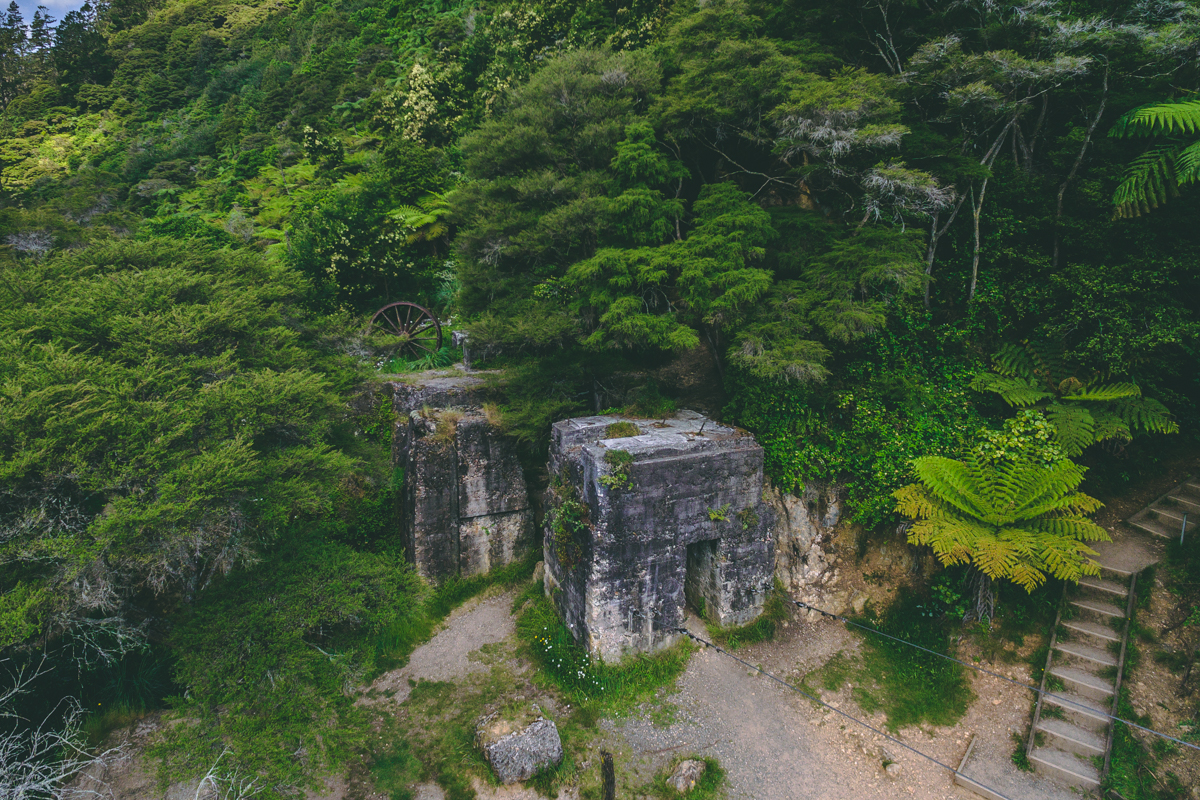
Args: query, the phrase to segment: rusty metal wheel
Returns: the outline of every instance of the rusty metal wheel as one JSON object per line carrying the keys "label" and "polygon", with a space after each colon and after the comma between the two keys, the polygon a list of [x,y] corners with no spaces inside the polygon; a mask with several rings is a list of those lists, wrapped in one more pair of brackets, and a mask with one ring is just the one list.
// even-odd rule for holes
{"label": "rusty metal wheel", "polygon": [[441,349],[443,338],[440,324],[435,315],[426,308],[410,302],[395,302],[380,308],[372,318],[368,328],[368,334],[376,329],[397,337],[400,341],[398,353],[407,357],[420,357],[436,353]]}

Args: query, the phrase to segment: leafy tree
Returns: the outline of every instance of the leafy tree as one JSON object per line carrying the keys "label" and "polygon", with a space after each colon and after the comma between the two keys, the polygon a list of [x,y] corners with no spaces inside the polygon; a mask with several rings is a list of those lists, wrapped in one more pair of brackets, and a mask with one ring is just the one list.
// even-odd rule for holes
{"label": "leafy tree", "polygon": [[993,579],[1007,579],[1032,592],[1050,576],[1071,582],[1100,571],[1086,542],[1109,541],[1106,532],[1087,517],[1103,504],[1077,490],[1084,478],[1084,469],[1064,458],[1048,466],[1028,458],[990,459],[974,453],[961,461],[939,456],[926,456],[913,460],[913,468],[918,481],[894,492],[898,512],[914,520],[907,537],[911,544],[931,547],[936,557],[946,566],[968,564],[975,570],[976,603],[974,615],[989,621],[994,607]]}
{"label": "leafy tree", "polygon": [[[115,642],[115,650],[136,646],[144,637],[150,597],[166,607],[175,599],[191,603],[216,575],[253,563],[261,546],[294,520],[324,513],[339,477],[356,471],[357,460],[331,447],[341,407],[339,391],[353,374],[335,358],[318,355],[295,320],[304,285],[298,275],[253,253],[210,249],[194,238],[182,249],[178,241],[162,239],[100,246],[23,263],[19,281],[0,283],[0,400],[6,411],[0,418],[0,613],[5,647],[38,636],[70,635]],[[93,657],[113,658],[103,645]]]}
{"label": "leafy tree", "polygon": [[1128,443],[1136,432],[1176,433],[1179,429],[1166,407],[1155,399],[1143,397],[1139,386],[1129,382],[1110,382],[1106,374],[1095,372],[1088,373],[1066,359],[1061,344],[1026,341],[1019,345],[1005,344],[993,359],[992,372],[981,372],[971,384],[977,390],[997,393],[1009,406],[1027,407],[1043,411],[1055,428],[1055,440],[1066,456],[1078,456],[1089,445],[1101,442]]}
{"label": "leafy tree", "polygon": [[1121,138],[1156,137],[1156,141],[1128,166],[1125,177],[1112,195],[1116,215],[1126,217],[1138,216],[1158,207],[1179,194],[1179,189],[1200,179],[1200,139],[1195,138],[1200,129],[1200,100],[1184,100],[1149,105],[1136,108],[1122,116],[1110,132],[1110,136]]}

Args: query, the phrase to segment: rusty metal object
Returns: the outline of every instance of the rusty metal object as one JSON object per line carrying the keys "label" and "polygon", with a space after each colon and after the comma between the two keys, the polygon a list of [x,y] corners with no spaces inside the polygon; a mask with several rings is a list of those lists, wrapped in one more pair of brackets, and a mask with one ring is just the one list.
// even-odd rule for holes
{"label": "rusty metal object", "polygon": [[438,352],[442,348],[443,336],[440,324],[435,315],[425,307],[409,302],[396,302],[385,306],[375,313],[368,327],[368,334],[377,329],[397,337],[401,341],[397,353],[409,357],[418,357]]}

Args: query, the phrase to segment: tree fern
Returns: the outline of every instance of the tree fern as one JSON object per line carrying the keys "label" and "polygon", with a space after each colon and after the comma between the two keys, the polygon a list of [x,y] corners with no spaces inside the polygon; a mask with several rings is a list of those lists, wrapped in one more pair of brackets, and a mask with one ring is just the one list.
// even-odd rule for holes
{"label": "tree fern", "polygon": [[1030,591],[1043,583],[1048,575],[1076,582],[1080,577],[1099,573],[1089,542],[1108,540],[1106,532],[1086,516],[1101,507],[1099,501],[1077,491],[1085,470],[1067,459],[1048,467],[1026,460],[994,465],[970,456],[962,461],[933,456],[916,459],[912,464],[919,481],[895,492],[897,511],[914,520],[907,537],[912,544],[929,546],[944,565],[969,564],[991,579],[1007,579]]}
{"label": "tree fern", "polygon": [[1153,136],[1161,136],[1164,140],[1155,144],[1133,160],[1127,169],[1124,179],[1114,192],[1113,202],[1115,215],[1125,217],[1138,216],[1158,207],[1177,195],[1179,187],[1200,179],[1200,141],[1186,141],[1185,136],[1195,136],[1200,130],[1200,99],[1153,104],[1137,108],[1124,115],[1110,131],[1110,136],[1127,138]]}
{"label": "tree fern", "polygon": [[1127,443],[1135,432],[1173,433],[1179,430],[1166,407],[1157,401],[1142,397],[1140,387],[1129,381],[1111,381],[1107,374],[1085,374],[1066,358],[1061,343],[1028,341],[1004,345],[993,358],[992,371],[976,375],[971,383],[973,390],[996,393],[1009,405],[1043,412],[1056,429],[1055,442],[1067,456],[1078,456],[1086,447],[1099,442]]}

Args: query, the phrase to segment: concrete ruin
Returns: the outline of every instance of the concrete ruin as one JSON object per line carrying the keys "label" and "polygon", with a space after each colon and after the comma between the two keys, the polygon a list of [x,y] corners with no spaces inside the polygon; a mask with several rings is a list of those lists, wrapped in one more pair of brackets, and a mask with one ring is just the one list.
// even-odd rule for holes
{"label": "concrete ruin", "polygon": [[771,586],[774,569],[774,508],[764,501],[763,450],[748,433],[721,425],[687,410],[665,420],[631,420],[609,415],[570,419],[554,424],[549,459],[550,484],[544,529],[545,585],[563,620],[578,642],[608,661],[630,653],[652,651],[675,642],[686,604],[722,626],[745,624],[758,617]]}
{"label": "concrete ruin", "polygon": [[422,576],[438,582],[455,575],[468,576],[480,574],[522,558],[533,541],[534,518],[515,442],[490,423],[481,406],[485,381],[478,376],[437,372],[414,377],[413,382],[391,383],[396,421],[393,439],[393,464],[405,468],[401,515],[401,533],[406,555]]}

